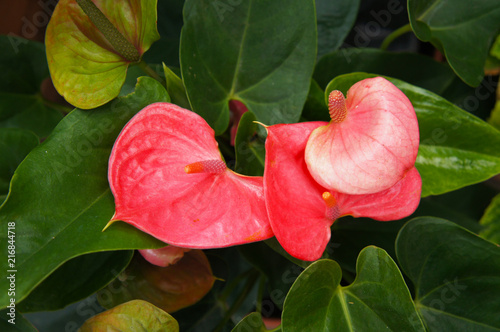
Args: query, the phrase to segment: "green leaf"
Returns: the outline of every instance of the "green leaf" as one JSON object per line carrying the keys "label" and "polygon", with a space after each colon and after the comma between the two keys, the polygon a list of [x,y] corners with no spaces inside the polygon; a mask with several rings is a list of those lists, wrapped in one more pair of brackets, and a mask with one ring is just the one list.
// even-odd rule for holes
{"label": "green leaf", "polygon": [[429,331],[449,332],[462,331],[500,331],[500,316],[497,311],[500,306],[500,248],[496,245],[483,239],[453,223],[445,220],[431,217],[414,218],[401,229],[396,242],[397,256],[403,270],[415,285],[416,293],[416,305],[426,323]]}
{"label": "green leaf", "polygon": [[84,332],[131,331],[166,332],[179,332],[179,326],[176,320],[166,312],[145,301],[139,300],[135,300],[123,304],[95,316],[85,322],[78,332]]}
{"label": "green leaf", "polygon": [[261,315],[258,313],[254,312],[245,317],[244,319],[239,322],[231,332],[264,332],[268,331],[263,323]]}
{"label": "green leaf", "polygon": [[436,61],[429,57],[414,53],[397,52],[398,53],[369,48],[345,48],[327,55],[318,61],[313,77],[321,87],[325,88],[331,80],[340,75],[356,72],[364,72],[393,77],[434,92],[440,95],[451,83],[455,75],[448,65]]}
{"label": "green leaf", "polygon": [[482,0],[472,3],[468,0],[445,1],[437,0],[408,0],[408,9],[411,26],[417,37],[423,41],[429,41],[444,53],[450,65],[463,81],[472,86],[479,85],[484,75],[483,69],[490,45],[498,33],[500,18],[500,7],[497,0]]}
{"label": "green leaf", "polygon": [[225,131],[229,122],[229,101],[233,98],[244,103],[256,116],[258,120],[267,125],[296,122],[299,118],[303,106],[306,99],[316,55],[316,28],[314,2],[310,0],[276,0],[271,2],[254,0],[231,2],[200,0],[187,0],[184,9],[184,25],[181,36],[181,66],[182,76],[193,111],[204,117],[218,135]]}
{"label": "green leaf", "polygon": [[0,128],[0,156],[3,156],[0,160],[0,194],[7,194],[9,190],[9,184],[14,172],[23,159],[27,156],[29,152],[39,144],[39,140],[37,136],[30,131],[16,128],[4,129],[6,128]]}
{"label": "green leaf", "polygon": [[241,174],[252,176],[262,176],[264,171],[265,151],[264,143],[255,135],[257,130],[256,117],[251,111],[249,111],[244,113],[239,122],[235,141],[236,159],[235,171]]}
{"label": "green leaf", "polygon": [[355,281],[347,287],[340,286],[342,275],[340,267],[337,263],[331,260],[320,260],[311,264],[299,277],[292,287],[286,299],[282,316],[282,331],[412,331],[425,331],[402,276],[395,263],[384,250],[374,247],[367,247],[360,253],[357,264],[357,276]]}
{"label": "green leaf", "polygon": [[488,207],[480,221],[480,223],[484,228],[479,235],[484,238],[495,243],[500,244],[500,194],[494,198]]}
{"label": "green leaf", "polygon": [[58,310],[63,308],[70,304],[86,298],[105,286],[118,276],[129,263],[133,255],[133,251],[107,251],[109,252],[95,253],[79,256],[66,262],[41,283],[30,295],[17,306],[23,312],[48,311]]}
{"label": "green leaf", "polygon": [[329,0],[316,0],[316,9],[318,36],[318,57],[334,51],[338,49],[350,31],[356,19],[358,12],[360,0],[337,0],[333,1]]}
{"label": "green leaf", "polygon": [[[500,150],[496,147],[500,146],[500,132],[485,122],[461,109],[431,92],[392,78],[387,78],[394,84],[403,91],[413,104],[419,121],[420,137],[420,145],[416,165],[423,179],[422,196],[436,195],[455,190],[465,186],[484,181],[500,172]],[[326,99],[330,91],[337,89],[346,93],[350,86],[363,79],[377,75],[362,73],[354,73],[339,76],[330,82],[325,92]]]}
{"label": "green leaf", "polygon": [[62,118],[62,114],[52,107],[47,106],[47,102],[40,95],[42,81],[49,76],[44,45],[40,43],[12,36],[0,36],[0,76],[0,128],[10,127],[27,129],[32,131],[40,137],[47,137],[53,129]]}
{"label": "green leaf", "polygon": [[[66,116],[56,128],[50,137],[30,153],[17,169],[12,180],[10,193],[6,201],[0,209],[0,245],[6,253],[7,243],[7,222],[14,222],[16,235],[16,265],[17,273],[16,298],[20,302],[44,279],[67,260],[83,254],[97,251],[162,247],[163,243],[124,223],[116,223],[103,233],[102,230],[114,213],[113,197],[110,191],[107,179],[108,160],[112,146],[121,129],[132,116],[146,106],[154,102],[169,101],[168,95],[163,87],[156,81],[150,78],[144,77],[139,80],[135,93],[118,98],[114,102],[91,111],[75,110]],[[6,287],[7,283],[5,261],[0,272],[0,287]],[[0,309],[8,304],[7,294],[3,292],[0,296]]]}
{"label": "green leaf", "polygon": [[163,69],[166,80],[166,87],[167,91],[171,97],[173,103],[178,105],[186,109],[191,109],[190,103],[186,94],[186,90],[181,79],[169,68],[163,63]]}
{"label": "green leaf", "polygon": [[[71,104],[83,109],[90,109],[104,104],[117,96],[125,80],[128,65],[132,62],[124,51],[117,50],[108,34],[114,30],[99,26],[84,12],[76,0],[63,0],[58,3],[47,28],[46,35],[47,57],[53,82],[57,90]],[[156,0],[115,1],[95,0],[93,2],[130,45],[133,50],[142,56],[159,37],[156,27]],[[87,3],[89,0],[79,2]]]}

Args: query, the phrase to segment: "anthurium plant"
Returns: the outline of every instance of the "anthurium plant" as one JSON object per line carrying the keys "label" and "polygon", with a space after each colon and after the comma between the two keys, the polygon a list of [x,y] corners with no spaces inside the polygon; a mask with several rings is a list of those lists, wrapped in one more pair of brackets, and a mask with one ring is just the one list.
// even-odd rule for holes
{"label": "anthurium plant", "polygon": [[[60,0],[51,14],[43,44],[12,35],[0,36],[0,229],[0,331],[234,331],[500,331],[500,87],[500,7],[497,0],[470,1],[252,0]],[[49,101],[42,92],[51,82],[65,102]]]}

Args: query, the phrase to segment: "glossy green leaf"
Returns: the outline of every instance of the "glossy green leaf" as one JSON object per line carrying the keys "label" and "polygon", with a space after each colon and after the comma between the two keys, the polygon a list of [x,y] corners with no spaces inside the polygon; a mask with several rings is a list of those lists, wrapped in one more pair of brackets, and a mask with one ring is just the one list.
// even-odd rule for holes
{"label": "glossy green leaf", "polygon": [[3,156],[0,160],[0,194],[7,194],[9,190],[9,184],[14,172],[23,159],[27,156],[29,152],[39,144],[39,140],[37,136],[30,131],[16,128],[0,128],[0,156]]}
{"label": "glossy green leaf", "polygon": [[325,88],[331,80],[340,75],[356,72],[364,72],[387,76],[396,78],[426,89],[436,93],[441,94],[452,81],[455,75],[448,65],[438,62],[427,56],[414,53],[397,52],[398,53],[369,48],[345,48],[327,55],[318,61],[313,77],[322,88]]}
{"label": "glossy green leaf", "polygon": [[[416,166],[422,177],[422,197],[440,194],[483,181],[495,175],[500,173],[500,150],[496,147],[500,146],[500,132],[485,122],[461,109],[435,94],[423,89],[395,79],[387,78],[404,92],[413,104],[418,117],[420,134],[420,146]],[[337,89],[346,93],[349,87],[361,80],[376,75],[363,73],[354,73],[340,76],[331,81],[325,92],[326,97],[332,90]]]}
{"label": "glossy green leaf", "polygon": [[338,49],[350,31],[355,21],[358,14],[360,0],[316,0],[316,9],[318,36],[318,57],[334,51]]}
{"label": "glossy green leaf", "polygon": [[286,299],[282,316],[282,328],[283,332],[294,331],[420,331],[426,331],[416,311],[408,289],[400,272],[395,263],[384,250],[374,247],[367,247],[360,253],[357,264],[357,276],[355,281],[347,287],[339,286],[342,276],[341,267],[333,260],[320,260],[313,263],[301,274],[292,287]]}
{"label": "glossy green leaf", "polygon": [[298,120],[309,89],[309,80],[312,73],[316,55],[316,30],[314,2],[310,0],[277,0],[273,1],[251,0],[229,2],[201,0],[187,0],[184,9],[184,25],[181,37],[181,66],[182,76],[193,111],[205,118],[218,135],[224,132],[229,122],[229,101],[233,99],[240,100],[255,114],[258,120],[267,125],[294,122]]}
{"label": "glossy green leaf", "polygon": [[[125,80],[128,65],[139,60],[131,60],[125,51],[118,50],[116,45],[112,47],[113,41],[109,35],[115,30],[104,27],[97,27],[82,9],[76,0],[64,0],[59,2],[52,16],[46,32],[47,57],[53,82],[57,90],[71,104],[83,109],[95,108],[104,104],[117,96]],[[159,37],[156,27],[156,0],[111,1],[99,0],[93,0],[95,4],[125,39],[132,50],[142,56]]]}
{"label": "glossy green leaf", "polygon": [[415,286],[415,303],[430,332],[462,331],[500,331],[500,316],[497,311],[500,306],[500,247],[483,239],[453,223],[445,220],[431,217],[414,218],[401,229],[396,242],[396,251],[399,262],[406,275],[411,279]]}
{"label": "glossy green leaf", "polygon": [[176,104],[186,109],[190,109],[191,107],[188,98],[186,94],[186,90],[181,79],[169,68],[163,63],[163,69],[166,80],[166,88],[172,100],[172,103]]}
{"label": "glossy green leaf", "polygon": [[498,33],[500,28],[500,7],[497,0],[479,0],[472,3],[468,0],[445,1],[437,0],[408,0],[408,9],[411,26],[417,37],[422,40],[431,42],[444,53],[450,65],[462,80],[473,87],[479,85],[484,75],[483,68],[491,43]]}
{"label": "glossy green leaf", "polygon": [[12,311],[8,308],[0,311],[0,330],[8,332],[37,332],[38,330],[25,318],[24,318],[22,314],[14,309]]}
{"label": "glossy green leaf", "polygon": [[265,151],[264,143],[255,135],[257,130],[256,117],[251,111],[248,111],[243,114],[238,125],[238,129],[235,141],[236,159],[235,171],[241,174],[252,176],[262,176],[264,171]]}
{"label": "glossy green leaf", "polygon": [[66,262],[54,272],[46,279],[18,305],[19,309],[23,312],[48,311],[58,310],[63,308],[70,304],[86,298],[105,286],[118,276],[123,269],[128,265],[133,255],[133,251],[106,251],[108,252],[95,253],[79,256]]}
{"label": "glossy green leaf", "polygon": [[[165,246],[161,242],[122,222],[112,226],[103,233],[102,230],[114,213],[113,197],[110,191],[107,179],[108,160],[112,146],[121,129],[132,116],[146,106],[154,102],[169,101],[168,93],[156,80],[144,77],[139,80],[135,93],[117,99],[113,102],[90,112],[77,109],[66,116],[46,141],[31,152],[16,170],[12,181],[10,194],[0,210],[0,224],[5,226],[0,229],[0,247],[7,249],[7,222],[15,222],[17,283],[16,288],[17,300],[21,301],[44,279],[67,260],[86,253],[107,250],[132,249]],[[5,277],[6,269],[3,261],[0,275],[0,287],[5,287],[7,281]],[[6,307],[8,299],[5,292],[0,297],[0,307]]]}
{"label": "glossy green leaf", "polygon": [[202,250],[193,250],[186,253],[177,263],[164,267],[154,265],[145,260],[138,252],[131,263],[112,283],[98,293],[99,303],[106,308],[112,308],[119,304],[136,299],[140,299],[151,303],[164,311],[171,313],[194,304],[206,295],[212,287],[215,280],[209,263]]}
{"label": "glossy green leaf", "polygon": [[166,312],[145,301],[139,300],[134,300],[118,306],[93,317],[86,321],[78,331],[81,332],[104,332],[111,331],[120,332],[137,331],[160,332],[179,332],[179,326],[176,320]]}
{"label": "glossy green leaf", "polygon": [[386,222],[382,222],[366,218],[354,218],[349,216],[341,218],[335,221],[332,227],[332,236],[324,256],[335,260],[342,268],[344,280],[353,280],[356,272],[356,260],[360,251],[367,246],[373,245],[383,249],[394,259],[396,259],[395,248],[395,241],[401,227],[408,221],[418,216],[432,216],[449,219],[473,232],[478,232],[482,228],[477,222],[476,214],[481,215],[485,208],[481,206],[481,200],[488,200],[488,196],[484,198],[484,193],[488,191],[485,185],[479,184],[460,189],[460,190],[437,196],[430,196],[422,199],[416,211],[410,216],[403,219]]}
{"label": "glossy green leaf", "polygon": [[268,331],[265,326],[262,320],[261,315],[255,312],[254,312],[245,317],[244,319],[239,322],[231,332],[264,332]]}
{"label": "glossy green leaf", "polygon": [[500,245],[500,195],[497,195],[492,201],[488,207],[480,221],[480,223],[484,228],[479,235],[484,238]]}
{"label": "glossy green leaf", "polygon": [[0,128],[10,127],[27,129],[32,131],[42,138],[48,136],[53,129],[62,118],[62,114],[51,106],[40,95],[41,84],[49,75],[46,59],[44,44],[12,36],[0,36],[0,79]]}

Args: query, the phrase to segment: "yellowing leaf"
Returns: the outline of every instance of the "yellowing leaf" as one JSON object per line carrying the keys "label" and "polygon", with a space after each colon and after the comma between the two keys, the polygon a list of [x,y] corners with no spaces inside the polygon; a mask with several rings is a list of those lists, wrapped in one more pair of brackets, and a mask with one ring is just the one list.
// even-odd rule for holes
{"label": "yellowing leaf", "polygon": [[[128,66],[132,61],[136,62],[159,37],[156,27],[156,0],[134,0],[128,1],[92,0],[95,5],[109,21],[100,17],[104,23],[96,25],[82,9],[76,0],[63,0],[58,3],[47,29],[46,38],[47,57],[50,71],[54,85],[60,94],[64,96],[66,100],[78,108],[87,109],[99,107],[117,96],[125,80]],[[122,49],[113,41],[117,34],[122,36]],[[138,52],[139,58],[133,58],[134,51]],[[91,0],[80,1],[82,3],[92,4]],[[95,9],[95,16],[100,13]],[[128,46],[130,53],[126,52]]]}

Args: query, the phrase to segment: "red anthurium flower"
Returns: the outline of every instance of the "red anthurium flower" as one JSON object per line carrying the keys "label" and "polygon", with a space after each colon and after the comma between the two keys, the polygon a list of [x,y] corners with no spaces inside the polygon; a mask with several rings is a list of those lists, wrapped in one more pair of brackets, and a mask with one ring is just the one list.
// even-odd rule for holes
{"label": "red anthurium flower", "polygon": [[184,253],[190,251],[190,249],[169,245],[163,248],[155,249],[150,249],[138,250],[145,260],[152,264],[157,266],[164,267],[175,264],[184,257]]}
{"label": "red anthurium flower", "polygon": [[415,167],[411,168],[399,182],[389,188],[377,193],[361,195],[350,195],[330,190],[318,184],[309,172],[305,161],[304,154],[308,138],[314,130],[327,124],[324,122],[308,122],[288,125],[276,125],[267,127],[268,135],[266,142],[266,158],[264,176],[264,189],[270,222],[276,237],[286,251],[293,256],[300,259],[310,261],[320,258],[330,239],[330,227],[336,219],[342,216],[349,215],[356,217],[368,217],[382,221],[399,219],[410,215],[417,207],[420,201],[421,183],[421,178]]}
{"label": "red anthurium flower", "polygon": [[389,188],[402,179],[415,163],[419,144],[419,132],[417,118],[411,102],[400,90],[382,76],[363,80],[353,85],[349,90],[345,99],[341,91],[334,90],[329,97],[329,108],[332,122],[313,131],[307,143],[305,157],[308,168],[315,180],[323,186],[332,190],[349,194],[370,194]]}
{"label": "red anthurium flower", "polygon": [[264,199],[262,178],[242,176],[229,170],[222,159],[212,129],[199,115],[170,103],[157,103],[148,106],[142,110],[125,126],[115,143],[110,157],[108,175],[110,186],[115,198],[116,211],[112,220],[122,220],[167,243],[186,248],[209,248],[229,246],[266,239],[273,235],[268,220]]}

